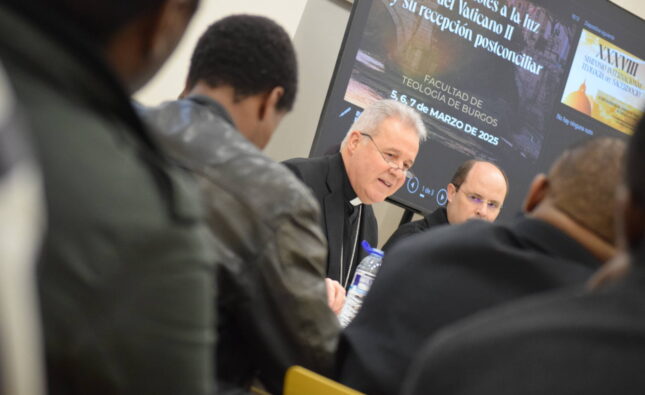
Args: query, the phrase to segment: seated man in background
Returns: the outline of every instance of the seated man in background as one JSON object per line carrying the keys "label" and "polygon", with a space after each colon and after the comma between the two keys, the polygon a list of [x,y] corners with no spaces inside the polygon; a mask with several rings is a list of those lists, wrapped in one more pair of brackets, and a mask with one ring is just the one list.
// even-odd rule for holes
{"label": "seated man in background", "polygon": [[414,221],[400,226],[392,235],[382,248],[385,252],[389,251],[394,244],[407,237],[430,229],[435,226],[450,224],[456,225],[472,218],[482,219],[491,222],[495,221],[500,212],[508,191],[508,179],[502,170],[491,162],[474,160],[467,160],[457,169],[446,189],[448,197],[446,207],[440,207],[420,220]]}
{"label": "seated man in background", "polygon": [[411,173],[411,169],[419,149],[419,144],[425,140],[427,133],[418,113],[408,106],[392,100],[381,100],[366,108],[349,130],[341,144],[340,153],[322,157],[292,159],[284,162],[304,183],[310,187],[321,206],[323,214],[321,224],[327,236],[329,253],[326,267],[328,277],[339,282],[344,288],[348,287],[360,259],[367,254],[360,248],[360,242],[365,239],[372,245],[376,246],[378,236],[376,219],[370,204],[381,202],[397,191]]}
{"label": "seated man in background", "polygon": [[[600,272],[601,276],[618,278],[600,285],[590,292],[575,289],[533,297],[486,312],[441,331],[430,345],[424,348],[419,360],[411,370],[406,393],[411,394],[528,394],[598,394],[641,394],[645,385],[643,370],[645,359],[645,181],[643,175],[645,168],[645,121],[642,120],[630,141],[626,157],[624,184],[619,188],[617,202],[618,243],[622,252]],[[597,199],[595,192],[591,190],[591,200]]]}
{"label": "seated man in background", "polygon": [[357,316],[344,332],[339,347],[339,376],[342,383],[371,394],[398,394],[405,373],[412,359],[427,338],[440,328],[488,307],[535,293],[583,282],[598,268],[614,254],[614,192],[619,180],[625,143],[621,140],[605,138],[593,140],[566,152],[557,160],[547,176],[539,175],[534,179],[524,204],[525,216],[506,226],[482,221],[468,221],[460,225],[448,226],[413,236],[395,246],[387,257]]}
{"label": "seated man in background", "polygon": [[309,190],[285,167],[264,155],[260,150],[265,147],[283,116],[292,109],[297,89],[297,66],[295,53],[289,35],[273,21],[259,16],[239,15],[225,18],[211,25],[200,39],[193,53],[183,98],[143,111],[144,119],[155,129],[158,141],[173,158],[199,176],[208,209],[211,228],[220,245],[230,251],[220,250],[219,271],[217,367],[218,393],[236,392],[248,387],[256,375],[272,393],[280,393],[285,370],[295,363],[324,374],[330,366],[337,343],[339,328],[338,320],[328,306],[325,285],[326,242],[319,226],[320,209]]}
{"label": "seated man in background", "polygon": [[199,2],[195,0],[5,0],[0,7],[0,54],[32,132],[36,157],[41,166],[47,209],[47,228],[38,262],[38,284],[43,328],[48,394],[209,394],[213,392],[214,302],[214,257],[196,183],[183,171],[169,164],[157,148],[130,103],[129,94],[139,88],[157,71],[178,43]]}

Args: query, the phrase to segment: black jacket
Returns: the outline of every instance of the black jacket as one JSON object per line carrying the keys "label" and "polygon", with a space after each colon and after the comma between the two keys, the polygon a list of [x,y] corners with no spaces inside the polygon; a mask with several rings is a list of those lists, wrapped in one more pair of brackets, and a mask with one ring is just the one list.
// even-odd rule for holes
{"label": "black jacket", "polygon": [[483,395],[558,395],[581,394],[597,395],[614,394],[642,394],[645,387],[643,371],[645,364],[645,255],[641,253],[628,277],[616,285],[590,293],[575,289],[533,297],[483,313],[441,331],[433,342],[424,348],[407,381],[407,394]]}
{"label": "black jacket", "polygon": [[420,220],[410,222],[402,225],[393,233],[383,247],[383,251],[387,252],[391,249],[393,245],[397,243],[401,240],[418,233],[426,231],[436,226],[449,224],[447,216],[447,212],[445,207],[440,207]]}
{"label": "black jacket", "polygon": [[578,243],[560,230],[545,222],[529,218],[521,218],[509,226],[474,219],[463,224],[441,227],[413,236],[396,245],[385,259],[380,271],[356,318],[343,332],[339,346],[340,382],[370,394],[398,394],[406,370],[425,340],[439,329],[483,309],[531,294],[583,282],[600,266],[600,262]]}
{"label": "black jacket", "polygon": [[378,231],[376,219],[372,208],[368,205],[364,205],[360,226],[359,234],[358,259],[355,259],[351,267],[343,267],[343,273],[340,277],[341,263],[341,251],[345,213],[344,208],[346,203],[344,199],[343,187],[345,172],[340,153],[327,156],[304,159],[303,158],[293,159],[283,162],[287,167],[310,188],[321,207],[323,214],[321,218],[321,225],[327,238],[328,244],[327,276],[337,281],[349,279],[348,284],[351,280],[359,261],[368,254],[360,247],[360,240],[367,240],[371,245],[376,246],[378,239]]}

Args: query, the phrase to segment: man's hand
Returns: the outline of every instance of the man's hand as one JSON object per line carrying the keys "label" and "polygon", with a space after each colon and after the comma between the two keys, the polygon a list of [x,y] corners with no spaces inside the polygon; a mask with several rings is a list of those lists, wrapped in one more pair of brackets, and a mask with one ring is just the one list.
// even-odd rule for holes
{"label": "man's hand", "polygon": [[339,282],[326,277],[325,281],[327,293],[328,304],[330,308],[335,314],[339,314],[344,304],[345,300],[345,290]]}

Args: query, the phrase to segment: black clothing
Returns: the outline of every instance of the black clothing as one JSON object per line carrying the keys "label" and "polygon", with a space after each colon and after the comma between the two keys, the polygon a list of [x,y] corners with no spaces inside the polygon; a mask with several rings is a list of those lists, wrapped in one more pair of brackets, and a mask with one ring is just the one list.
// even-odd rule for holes
{"label": "black clothing", "polygon": [[339,380],[345,384],[370,394],[398,394],[405,373],[411,361],[427,338],[440,328],[486,308],[527,295],[585,281],[592,272],[600,266],[600,262],[578,243],[560,230],[545,222],[529,218],[521,218],[510,225],[500,225],[474,219],[463,224],[442,227],[413,236],[396,245],[388,255],[358,315],[343,333],[339,347]]}
{"label": "black clothing", "polygon": [[342,242],[343,244],[343,262],[350,262],[348,266],[357,265],[358,262],[357,249],[360,242],[357,237],[357,232],[359,229],[359,217],[362,216],[362,208],[360,204],[352,204],[352,200],[357,197],[346,174],[344,166],[341,160],[344,175],[343,180],[343,186],[344,208],[345,212]]}
{"label": "black clothing", "polygon": [[645,364],[645,272],[645,253],[640,258],[626,279],[616,285],[590,293],[574,290],[537,296],[486,312],[441,331],[431,344],[425,347],[406,382],[407,394],[431,394],[552,395],[585,394],[592,395],[621,394],[642,394],[645,387],[643,371]]}
{"label": "black clothing", "polygon": [[[376,220],[372,209],[369,205],[361,204],[351,210],[361,210],[359,230],[356,238],[355,227],[351,227],[351,214],[348,199],[356,196],[348,179],[340,153],[332,155],[307,159],[301,158],[293,159],[283,162],[299,178],[311,189],[322,209],[321,225],[327,237],[328,243],[327,277],[337,280],[345,287],[349,286],[358,263],[367,254],[360,246],[361,240],[366,240],[372,245],[376,245],[378,240],[378,232]],[[351,264],[347,264],[352,256]]]}
{"label": "black clothing", "polygon": [[418,233],[426,231],[436,226],[449,224],[447,216],[447,212],[445,207],[440,207],[420,220],[410,222],[402,225],[393,233],[383,247],[383,251],[387,252],[391,249],[393,245],[401,240]]}

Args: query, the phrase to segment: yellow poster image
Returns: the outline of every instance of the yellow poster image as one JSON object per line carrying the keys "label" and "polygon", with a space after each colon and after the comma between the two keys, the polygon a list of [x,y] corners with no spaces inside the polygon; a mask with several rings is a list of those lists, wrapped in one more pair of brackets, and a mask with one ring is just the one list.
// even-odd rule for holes
{"label": "yellow poster image", "polygon": [[626,134],[631,134],[634,127],[643,114],[643,108],[645,104],[645,92],[643,88],[645,81],[644,61],[587,30],[583,29],[569,74],[562,99],[562,103],[607,125],[616,130]]}

